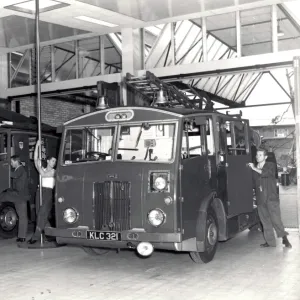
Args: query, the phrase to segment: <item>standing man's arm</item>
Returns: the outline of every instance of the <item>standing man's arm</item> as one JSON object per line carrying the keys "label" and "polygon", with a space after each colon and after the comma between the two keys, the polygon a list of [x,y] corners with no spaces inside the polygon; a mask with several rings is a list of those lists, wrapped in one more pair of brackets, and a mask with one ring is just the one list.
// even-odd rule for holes
{"label": "standing man's arm", "polygon": [[271,178],[275,178],[275,164],[273,163],[266,162],[263,167],[262,169],[257,169],[259,168],[255,167],[253,163],[249,163],[249,165],[252,169],[254,171],[261,175],[261,177],[267,178],[267,177]]}
{"label": "standing man's arm", "polygon": [[253,163],[250,163],[248,164],[251,169],[259,174],[262,174],[262,169],[259,169],[256,167],[255,166]]}

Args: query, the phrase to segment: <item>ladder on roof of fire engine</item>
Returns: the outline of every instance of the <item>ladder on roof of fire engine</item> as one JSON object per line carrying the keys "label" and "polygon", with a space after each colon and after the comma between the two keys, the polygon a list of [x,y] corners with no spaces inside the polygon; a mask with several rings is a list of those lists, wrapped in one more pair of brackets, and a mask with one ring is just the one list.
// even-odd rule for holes
{"label": "ladder on roof of fire engine", "polygon": [[[129,73],[126,74],[125,83],[135,91],[141,94],[145,101],[147,101],[150,106],[154,106],[156,98],[159,91],[163,90],[167,99],[167,107],[182,107],[193,109],[202,109],[202,103],[203,101],[207,103],[210,102],[199,94],[196,90],[189,86],[184,84],[184,92],[176,87],[175,85],[166,83],[158,78],[152,73],[146,70],[146,75],[143,77],[135,77]],[[190,98],[193,97],[193,99]]]}

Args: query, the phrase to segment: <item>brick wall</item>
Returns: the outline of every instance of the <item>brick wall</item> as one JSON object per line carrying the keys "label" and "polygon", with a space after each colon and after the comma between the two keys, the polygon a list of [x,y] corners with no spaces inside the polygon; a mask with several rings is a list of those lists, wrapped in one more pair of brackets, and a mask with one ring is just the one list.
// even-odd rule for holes
{"label": "brick wall", "polygon": [[[44,123],[56,127],[69,120],[82,114],[90,111],[90,106],[53,99],[47,98],[43,98],[41,101],[42,121]],[[36,100],[33,98],[26,99],[20,99],[20,113],[28,117],[37,115],[37,111]],[[12,110],[16,112],[16,104],[14,100],[12,103]]]}

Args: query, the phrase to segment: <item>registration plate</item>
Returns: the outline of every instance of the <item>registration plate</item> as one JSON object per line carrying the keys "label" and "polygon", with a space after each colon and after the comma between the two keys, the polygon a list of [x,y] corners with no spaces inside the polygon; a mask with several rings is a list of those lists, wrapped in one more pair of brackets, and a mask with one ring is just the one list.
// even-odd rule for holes
{"label": "registration plate", "polygon": [[116,241],[120,241],[121,239],[121,233],[117,232],[113,232],[95,231],[87,231],[87,239],[94,240],[101,240]]}

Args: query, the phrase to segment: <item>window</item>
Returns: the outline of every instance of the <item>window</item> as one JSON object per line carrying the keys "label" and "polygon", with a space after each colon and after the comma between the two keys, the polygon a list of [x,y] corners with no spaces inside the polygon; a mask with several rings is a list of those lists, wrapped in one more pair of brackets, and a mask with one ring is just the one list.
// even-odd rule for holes
{"label": "window", "polygon": [[222,125],[221,125],[226,133],[227,150],[229,155],[246,155],[248,152],[246,144],[246,140],[245,129],[246,129],[245,124],[243,121],[227,121]]}
{"label": "window", "polygon": [[175,123],[142,123],[137,125],[121,126],[120,131],[120,135],[117,152],[117,159],[129,161],[145,161],[168,162],[172,161],[174,156],[175,134],[175,130],[176,126]]}
{"label": "window", "polygon": [[202,155],[203,152],[201,140],[201,132],[200,125],[196,125],[193,123],[185,123],[185,126],[183,134],[182,139],[181,153],[183,158],[198,156]]}
{"label": "window", "polygon": [[215,152],[214,138],[213,133],[213,123],[211,118],[210,117],[207,121],[206,128],[207,143],[207,147],[208,155],[213,155]]}
{"label": "window", "polygon": [[274,137],[283,138],[287,136],[287,129],[285,129],[279,128],[281,129],[274,129]]}
{"label": "window", "polygon": [[[28,137],[29,147],[29,158],[30,160],[34,160],[34,153],[37,140],[38,139],[37,136],[30,136]],[[46,160],[47,156],[46,149],[46,140],[43,136],[42,138],[42,147],[41,152],[42,156],[42,160]]]}
{"label": "window", "polygon": [[0,133],[0,161],[6,161],[8,157],[7,156],[7,135],[6,133],[2,133],[1,135]]}
{"label": "window", "polygon": [[71,129],[66,132],[65,140],[64,155],[64,163],[67,164],[78,163],[82,162],[95,161],[111,160],[112,149],[112,145],[115,132],[115,127],[108,127],[96,128],[86,127],[79,129]]}

